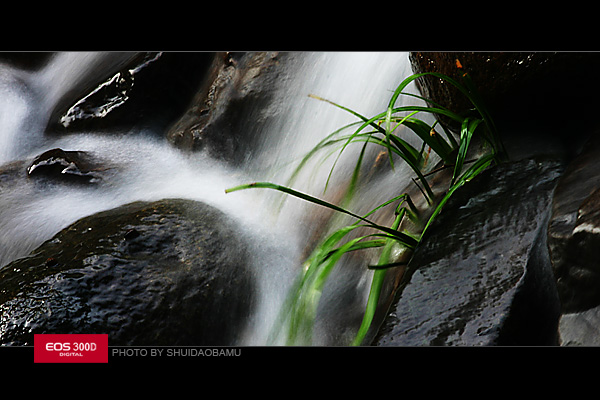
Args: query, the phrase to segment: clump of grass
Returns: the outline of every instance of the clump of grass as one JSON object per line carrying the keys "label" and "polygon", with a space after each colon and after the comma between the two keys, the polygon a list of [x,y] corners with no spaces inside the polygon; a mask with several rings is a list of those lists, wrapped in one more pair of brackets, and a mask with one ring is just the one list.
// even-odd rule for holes
{"label": "clump of grass", "polygon": [[[374,271],[363,320],[351,345],[361,345],[370,329],[379,301],[385,277],[389,269],[398,266],[392,255],[392,248],[397,247],[413,250],[418,246],[427,230],[456,190],[494,163],[502,162],[507,156],[492,120],[468,74],[463,74],[461,82],[439,73],[428,72],[412,75],[401,82],[391,97],[386,110],[369,118],[345,107],[314,95],[310,96],[353,114],[359,120],[333,132],[316,145],[300,162],[286,187],[268,182],[258,182],[227,189],[226,192],[255,188],[276,190],[353,217],[357,222],[338,229],[324,239],[305,262],[305,266],[281,311],[277,328],[287,327],[287,344],[310,344],[316,311],[323,288],[334,267],[345,253],[371,248],[381,248],[380,257],[376,266],[366,266]],[[345,199],[342,203],[346,204],[356,190],[366,149],[369,144],[380,146],[388,153],[389,164],[393,169],[397,158],[407,164],[415,175],[415,180],[431,212],[421,213],[407,193],[400,194],[361,216],[343,207],[295,190],[290,187],[299,172],[309,160],[322,150],[333,147],[338,154],[327,179],[326,188],[341,155],[349,145],[362,142],[362,148],[355,165]],[[425,75],[430,75],[443,80],[457,87],[470,101],[473,107],[468,115],[460,115],[419,96],[404,91],[411,82]],[[443,169],[452,167],[452,176],[447,189],[441,198],[436,198],[423,170],[430,150],[439,156]],[[431,125],[416,116],[421,113],[446,116],[461,126],[458,141],[448,129],[437,120]],[[394,217],[389,226],[378,224],[369,219],[378,210],[396,203]],[[476,160],[467,160],[468,151],[476,133],[487,145],[488,151]],[[397,129],[402,126],[406,127],[421,139],[422,145],[420,149],[415,148],[397,134]],[[399,96],[412,96],[428,102],[428,106],[396,106]],[[421,227],[419,232],[400,231],[404,218],[408,218]],[[372,233],[348,239],[351,233],[360,228],[365,228]],[[436,132],[438,125],[445,135]]]}

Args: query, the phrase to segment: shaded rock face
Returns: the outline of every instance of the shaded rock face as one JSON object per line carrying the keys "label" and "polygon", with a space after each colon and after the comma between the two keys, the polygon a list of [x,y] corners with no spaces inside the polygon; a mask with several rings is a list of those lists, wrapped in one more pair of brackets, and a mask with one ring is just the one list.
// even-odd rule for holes
{"label": "shaded rock face", "polygon": [[562,346],[595,346],[599,345],[600,329],[600,246],[600,176],[598,165],[600,154],[600,141],[594,136],[586,145],[582,153],[571,162],[558,184],[552,206],[552,214],[549,226],[548,238],[550,253],[558,290],[562,305],[562,313],[559,324],[559,335]]}
{"label": "shaded rock face", "polygon": [[99,162],[86,152],[76,151],[66,151],[60,148],[56,148],[47,151],[35,158],[27,168],[27,173],[28,177],[36,177],[40,176],[55,180],[76,183],[93,183],[101,180],[101,171],[106,169],[108,166],[100,166]]}
{"label": "shaded rock face", "polygon": [[600,159],[600,140],[592,139],[586,146],[583,152],[571,162],[558,183],[552,205],[552,212],[548,235],[549,248],[558,290],[563,306],[563,311],[567,313],[585,310],[600,305],[600,262],[599,244],[600,210],[600,176],[598,163]]}
{"label": "shaded rock face", "polygon": [[[595,120],[585,115],[595,115],[596,94],[600,88],[596,75],[600,64],[600,53],[504,52],[410,52],[410,60],[414,72],[438,72],[461,81],[463,73],[468,72],[496,123],[506,137],[505,143],[509,145],[511,140],[521,140],[523,132],[514,129],[526,130],[531,138],[531,131],[541,132],[528,146],[544,147],[548,141],[555,141],[566,153],[575,154],[588,136],[588,130],[598,125]],[[460,114],[466,114],[473,105],[453,86],[430,75],[417,79],[418,88],[425,97]],[[577,109],[567,126],[557,122],[556,117],[566,107],[572,106]],[[442,116],[441,120],[454,129],[458,129]],[[460,67],[456,66],[459,59]]]}
{"label": "shaded rock face", "polygon": [[559,161],[530,159],[491,168],[458,190],[426,234],[408,266],[413,271],[398,297],[373,344],[379,346],[461,345],[549,345],[557,343],[557,329],[560,307],[546,245],[546,230],[551,196],[563,166]]}
{"label": "shaded rock face", "polygon": [[562,346],[600,346],[600,307],[596,307],[583,311],[563,314],[560,319],[559,326],[560,342]]}
{"label": "shaded rock face", "polygon": [[[554,53],[521,53],[451,52],[414,52],[409,55],[414,73],[435,72],[443,74],[460,81],[463,73],[468,72],[487,106],[497,106],[504,96],[513,96],[515,89],[525,84],[546,68],[555,58]],[[469,101],[452,85],[435,77],[425,76],[417,80],[420,92],[429,99],[437,103],[442,104],[457,113],[464,113],[472,107]]]}
{"label": "shaded rock face", "polygon": [[280,61],[291,55],[274,52],[252,52],[248,53],[218,53],[205,78],[201,88],[185,113],[170,127],[166,138],[177,147],[189,151],[206,151],[213,157],[230,162],[242,160],[246,157],[246,149],[250,147],[253,133],[259,131],[268,120],[269,116],[263,114],[278,85],[278,81],[281,77]]}
{"label": "shaded rock face", "polygon": [[233,226],[223,213],[201,203],[184,200],[168,199],[152,203],[138,202],[83,218],[62,231],[26,257],[15,261],[0,270],[0,342],[5,345],[31,344],[35,333],[108,333],[111,345],[233,345],[244,329],[246,319],[253,303],[253,282],[246,265],[246,246]]}
{"label": "shaded rock face", "polygon": [[[570,94],[567,98],[579,107],[592,107],[598,85],[593,78],[600,63],[600,53],[504,52],[414,52],[409,55],[414,73],[429,72],[436,72],[444,74],[460,81],[463,73],[468,72],[487,106],[501,119],[520,120],[538,120],[539,115],[552,115],[560,106],[561,95]],[[424,96],[459,113],[465,113],[472,105],[451,85],[431,76],[427,76],[417,79],[419,89]]]}

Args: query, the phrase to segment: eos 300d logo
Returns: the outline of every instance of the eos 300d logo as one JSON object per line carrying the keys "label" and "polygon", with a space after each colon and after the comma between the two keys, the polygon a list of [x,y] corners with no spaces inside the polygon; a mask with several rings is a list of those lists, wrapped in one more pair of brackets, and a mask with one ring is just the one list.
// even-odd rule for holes
{"label": "eos 300d logo", "polygon": [[46,334],[42,335],[34,335],[34,360],[36,363],[75,362],[108,362],[108,340],[107,335],[85,334],[61,335]]}

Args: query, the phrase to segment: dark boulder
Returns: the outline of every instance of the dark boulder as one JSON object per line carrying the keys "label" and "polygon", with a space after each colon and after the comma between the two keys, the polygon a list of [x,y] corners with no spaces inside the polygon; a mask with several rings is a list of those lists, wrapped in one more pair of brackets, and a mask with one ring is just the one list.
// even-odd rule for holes
{"label": "dark boulder", "polygon": [[63,230],[26,257],[12,262],[0,270],[0,342],[5,345],[30,345],[35,333],[108,333],[110,345],[233,345],[243,332],[248,315],[253,303],[253,282],[248,269],[245,244],[232,222],[222,213],[202,203],[186,200],[169,199],[151,203],[136,202],[84,218]]}
{"label": "dark boulder", "polygon": [[[435,72],[446,75],[461,82],[463,73],[468,72],[472,80],[482,97],[486,105],[493,107],[499,104],[503,97],[514,95],[516,89],[530,81],[540,72],[545,70],[555,55],[551,53],[457,52],[412,52],[409,56],[414,73]],[[463,114],[472,108],[472,104],[452,85],[436,77],[430,76],[424,76],[417,79],[418,89],[425,97],[458,113]]]}
{"label": "dark boulder", "polygon": [[530,159],[497,166],[487,170],[457,191],[425,235],[410,261],[408,277],[373,344],[377,346],[484,345],[549,345],[557,343],[557,329],[560,307],[546,246],[546,230],[551,197],[563,164],[554,160]]}
{"label": "dark boulder", "polygon": [[290,54],[280,54],[276,52],[251,52],[249,53],[219,53],[215,59],[208,74],[196,96],[186,112],[171,126],[167,135],[169,141],[179,148],[190,151],[206,150],[211,156],[231,162],[245,158],[247,149],[252,147],[253,132],[258,132],[269,119],[268,113],[264,114],[266,106],[273,97],[281,75],[280,62]]}
{"label": "dark boulder", "polygon": [[600,140],[594,138],[585,147],[584,151],[572,161],[559,181],[553,198],[551,218],[549,228],[548,239],[552,263],[564,312],[569,313],[586,310],[600,305],[600,265],[598,261],[600,257],[600,174],[599,170],[600,150]]}
{"label": "dark boulder", "polygon": [[[545,141],[559,140],[566,151],[575,152],[588,135],[581,136],[597,125],[596,119],[588,117],[595,115],[596,99],[600,84],[596,76],[600,63],[600,53],[546,52],[414,52],[409,55],[414,73],[437,72],[461,81],[464,73],[468,73],[499,128],[504,133],[511,134],[515,127],[535,132],[543,132],[532,145],[543,146]],[[425,97],[458,113],[465,114],[473,107],[465,96],[451,85],[431,76],[426,76],[417,79],[417,86]],[[566,124],[556,116],[570,115]],[[441,117],[442,121],[455,129],[448,119]]]}
{"label": "dark boulder", "polygon": [[66,151],[60,148],[56,148],[44,152],[38,156],[31,162],[27,168],[27,175],[32,178],[43,177],[47,179],[75,183],[93,183],[101,180],[101,171],[106,169],[106,167],[101,167],[97,160],[96,161],[90,153],[79,151]]}

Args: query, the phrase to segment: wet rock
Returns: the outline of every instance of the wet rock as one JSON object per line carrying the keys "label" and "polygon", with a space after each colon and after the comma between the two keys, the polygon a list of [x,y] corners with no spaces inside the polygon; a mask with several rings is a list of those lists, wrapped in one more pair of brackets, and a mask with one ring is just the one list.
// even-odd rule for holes
{"label": "wet rock", "polygon": [[169,52],[165,53],[155,52],[146,53],[125,53],[121,62],[88,77],[85,82],[77,85],[77,89],[68,93],[58,103],[50,118],[50,122],[47,129],[50,133],[76,132],[82,130],[106,131],[152,128],[164,128],[183,112],[192,98],[212,59],[214,53],[200,52]]}
{"label": "wet rock", "polygon": [[245,243],[230,220],[222,213],[202,203],[186,200],[166,199],[158,202],[136,202],[84,218],[65,229],[46,242],[28,256],[12,262],[0,270],[0,343],[7,345],[32,344],[33,334],[41,333],[108,333],[110,345],[232,345],[244,330],[246,318],[253,302],[253,281],[245,263],[247,259]]}
{"label": "wet rock", "polygon": [[76,151],[53,148],[34,157],[14,161],[0,166],[0,268],[7,263],[27,254],[67,225],[80,217],[101,209],[90,203],[102,196],[112,205],[119,204],[111,201],[111,196],[107,190],[119,182],[119,176],[123,168],[94,151]]}
{"label": "wet rock", "polygon": [[549,249],[553,268],[564,312],[568,313],[585,310],[600,305],[600,270],[598,249],[600,220],[598,214],[600,210],[599,200],[600,176],[598,163],[600,159],[600,140],[592,139],[585,147],[584,151],[569,164],[558,184],[552,202],[552,213],[549,225],[548,236]]}
{"label": "wet rock", "polygon": [[[430,72],[441,73],[461,82],[463,73],[468,72],[486,104],[495,104],[497,98],[513,93],[515,89],[531,79],[548,65],[555,55],[551,53],[460,52],[414,52],[409,55],[412,68],[415,73]],[[472,103],[452,85],[438,78],[430,76],[426,76],[417,79],[418,87],[421,93],[430,100],[443,105],[455,112],[463,114],[472,108]]]}
{"label": "wet rock", "polygon": [[73,124],[81,124],[86,120],[103,118],[113,110],[125,104],[133,87],[136,69],[132,70],[126,69],[118,72],[77,102],[62,115],[59,121],[64,128],[67,128]]}
{"label": "wet rock", "polygon": [[78,151],[65,151],[59,148],[55,148],[47,151],[38,156],[31,162],[27,168],[27,175],[32,178],[43,177],[47,179],[58,181],[78,183],[92,183],[97,182],[102,179],[100,172],[107,167],[100,167],[98,163],[89,153]]}
{"label": "wet rock", "polygon": [[[498,113],[512,110],[510,117],[522,120],[530,119],[534,113],[552,114],[556,109],[556,100],[562,98],[560,94],[570,94],[569,97],[576,98],[578,106],[585,107],[592,104],[598,84],[594,78],[596,69],[600,63],[600,54],[595,53],[511,52],[412,52],[409,56],[414,73],[429,72],[439,72],[460,81],[463,73],[468,72],[487,106],[500,118],[509,117]],[[417,79],[419,89],[424,96],[459,113],[466,113],[473,105],[453,86],[434,77],[428,76]],[[567,85],[566,76],[570,77]]]}
{"label": "wet rock", "polygon": [[600,346],[600,307],[595,307],[588,310],[580,312],[562,314],[559,324],[560,342],[561,346]]}
{"label": "wet rock", "polygon": [[491,168],[457,191],[426,234],[409,265],[409,279],[399,292],[381,329],[373,344],[377,346],[524,345],[549,345],[557,343],[557,329],[560,307],[546,246],[546,230],[551,196],[562,169],[562,162],[530,159]]}
{"label": "wet rock", "polygon": [[252,139],[252,132],[258,131],[269,117],[260,113],[274,93],[281,72],[278,67],[282,58],[287,56],[274,52],[253,52],[249,53],[218,53],[202,86],[185,114],[171,126],[167,136],[169,141],[179,148],[191,151],[204,150],[215,157],[229,161],[244,158],[244,153]]}

